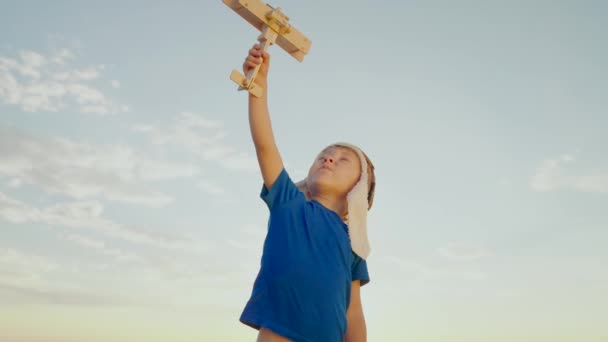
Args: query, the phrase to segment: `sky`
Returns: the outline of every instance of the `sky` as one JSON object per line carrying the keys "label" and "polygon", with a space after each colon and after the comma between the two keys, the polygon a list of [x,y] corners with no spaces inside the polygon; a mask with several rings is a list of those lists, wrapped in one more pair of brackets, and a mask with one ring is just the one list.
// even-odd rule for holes
{"label": "sky", "polygon": [[[608,249],[608,43],[608,4],[603,1],[278,1],[273,1],[313,43],[302,64],[276,46],[270,47],[269,104],[276,140],[289,174],[296,180],[303,178],[317,153],[332,142],[345,141],[359,145],[376,165],[377,186],[374,205],[369,214],[369,237],[372,250],[367,262],[371,280],[361,291],[369,341],[465,342],[596,342],[608,340]],[[220,1],[76,1],[1,1],[0,21],[0,340],[10,342],[253,341],[258,333],[238,321],[258,272],[268,213],[259,195],[262,185],[247,122],[247,95],[229,80],[230,70],[239,68],[259,32]]]}

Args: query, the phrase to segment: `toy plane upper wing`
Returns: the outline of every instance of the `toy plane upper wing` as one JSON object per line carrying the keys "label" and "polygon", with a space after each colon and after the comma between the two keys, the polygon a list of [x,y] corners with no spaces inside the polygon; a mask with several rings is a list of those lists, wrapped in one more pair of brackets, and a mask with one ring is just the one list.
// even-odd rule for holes
{"label": "toy plane upper wing", "polygon": [[312,42],[305,36],[288,22],[289,18],[282,13],[280,8],[276,8],[264,3],[260,0],[223,0],[224,3],[260,31],[262,31],[265,25],[269,27],[278,34],[275,43],[299,61],[301,62],[310,49]]}
{"label": "toy plane upper wing", "polygon": [[[305,55],[309,52],[312,42],[289,23],[289,19],[279,8],[275,8],[262,2],[261,0],[223,0],[223,2],[257,29],[261,31],[261,35],[257,38],[261,42],[262,52],[267,51],[268,47],[275,43],[292,56],[299,61],[303,61]],[[253,81],[259,69],[259,64],[257,67],[249,71],[246,76],[235,70],[232,71],[230,78],[239,85],[239,90],[246,89],[255,96],[260,97],[263,93],[263,89]]]}

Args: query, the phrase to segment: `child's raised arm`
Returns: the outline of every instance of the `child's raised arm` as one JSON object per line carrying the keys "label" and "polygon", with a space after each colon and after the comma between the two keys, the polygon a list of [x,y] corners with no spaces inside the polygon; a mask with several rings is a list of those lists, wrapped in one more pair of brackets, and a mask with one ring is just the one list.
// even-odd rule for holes
{"label": "child's raised arm", "polygon": [[258,98],[249,93],[249,120],[251,133],[264,183],[267,189],[271,188],[283,168],[283,163],[276,145],[272,129],[268,107],[267,98],[268,88],[267,79],[270,57],[266,52],[262,52],[260,44],[256,44],[253,48],[249,50],[249,54],[243,65],[243,70],[246,75],[252,69],[261,64],[260,68],[255,79],[255,83],[259,84],[264,90],[263,95]]}

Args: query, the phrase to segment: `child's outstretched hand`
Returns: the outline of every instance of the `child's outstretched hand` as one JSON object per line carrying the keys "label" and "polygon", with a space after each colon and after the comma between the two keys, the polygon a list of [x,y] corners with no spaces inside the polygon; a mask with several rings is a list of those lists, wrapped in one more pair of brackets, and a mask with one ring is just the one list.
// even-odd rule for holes
{"label": "child's outstretched hand", "polygon": [[261,65],[255,79],[255,83],[261,83],[265,84],[267,81],[267,77],[269,66],[270,59],[270,55],[266,52],[262,53],[261,44],[257,43],[249,50],[249,53],[243,65],[243,70],[245,75],[247,75],[249,71],[255,68],[256,66]]}

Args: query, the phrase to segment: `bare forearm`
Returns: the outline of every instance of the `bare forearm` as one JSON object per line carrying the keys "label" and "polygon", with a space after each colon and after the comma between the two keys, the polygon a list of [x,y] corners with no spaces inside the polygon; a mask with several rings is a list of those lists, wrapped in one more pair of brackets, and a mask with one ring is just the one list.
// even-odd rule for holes
{"label": "bare forearm", "polygon": [[267,102],[267,82],[259,83],[264,89],[264,94],[259,98],[249,94],[249,119],[251,134],[255,148],[257,157],[265,186],[270,189],[283,168],[283,164],[277,147],[275,141],[271,125],[270,117]]}
{"label": "bare forearm", "polygon": [[263,90],[262,96],[258,98],[251,94],[248,95],[249,121],[252,139],[254,144],[259,165],[266,188],[270,189],[283,168],[283,164],[277,147],[275,141],[271,125],[267,99],[268,87],[267,77],[268,73],[270,58],[261,44],[256,44],[250,49],[247,57],[243,65],[243,71],[247,76],[251,71],[252,75],[259,66],[258,73],[254,81],[256,85]]}
{"label": "bare forearm", "polygon": [[348,325],[346,334],[345,338],[345,342],[367,342],[367,332],[365,319],[363,314],[361,313],[359,314],[353,315],[350,317],[348,317]]}
{"label": "bare forearm", "polygon": [[249,93],[249,121],[252,139],[257,151],[258,150],[262,150],[270,148],[274,148],[275,144],[268,107],[267,94],[267,82],[263,82],[264,94],[259,98],[258,98]]}

